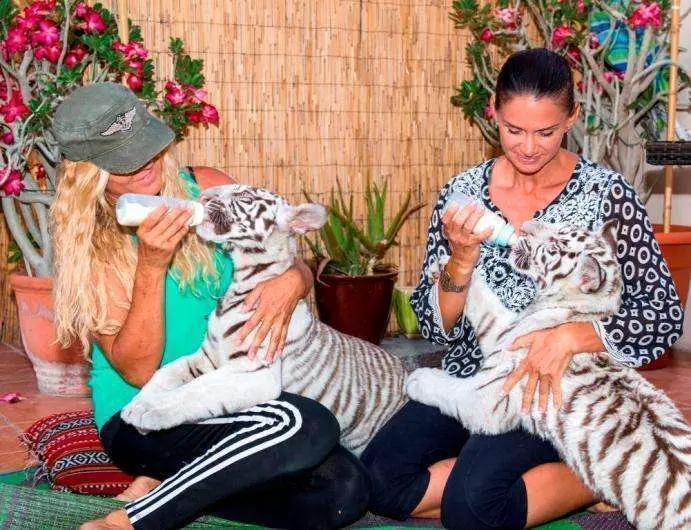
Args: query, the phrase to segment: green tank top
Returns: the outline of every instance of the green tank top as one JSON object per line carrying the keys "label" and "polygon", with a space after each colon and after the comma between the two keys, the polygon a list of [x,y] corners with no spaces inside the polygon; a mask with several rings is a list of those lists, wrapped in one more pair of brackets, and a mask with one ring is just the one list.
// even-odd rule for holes
{"label": "green tank top", "polygon": [[[164,344],[161,366],[169,363],[183,356],[194,353],[200,346],[205,336],[209,314],[214,310],[218,299],[227,289],[232,281],[233,265],[231,258],[227,254],[217,251],[215,257],[216,264],[220,277],[218,286],[209,285],[200,279],[197,284],[196,293],[189,289],[182,289],[169,270],[165,282],[165,317]],[[90,382],[96,427],[100,431],[107,421],[130,402],[139,390],[125,381],[110,363],[98,343],[92,343]],[[181,176],[190,183],[190,192],[196,197],[199,193],[199,189],[188,171],[180,169]]]}

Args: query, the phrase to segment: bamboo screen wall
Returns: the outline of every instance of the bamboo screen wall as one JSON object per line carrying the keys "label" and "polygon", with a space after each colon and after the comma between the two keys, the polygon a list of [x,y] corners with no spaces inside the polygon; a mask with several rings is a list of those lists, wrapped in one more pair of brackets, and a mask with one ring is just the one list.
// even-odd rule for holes
{"label": "bamboo screen wall", "polygon": [[217,167],[244,182],[271,188],[297,202],[302,185],[325,201],[337,177],[355,197],[356,209],[363,210],[362,192],[366,177],[388,180],[391,192],[388,216],[409,189],[429,206],[408,222],[390,259],[400,265],[401,283],[416,283],[423,256],[429,214],[439,188],[455,173],[483,159],[488,149],[478,133],[448,101],[456,85],[470,74],[464,59],[466,37],[449,19],[451,0],[161,0],[155,1],[129,0],[129,17],[142,28],[145,43],[156,56],[161,74],[172,70],[166,50],[170,36],[182,37],[190,54],[204,60],[210,101],[219,106],[221,125],[197,132],[179,147],[180,162]]}

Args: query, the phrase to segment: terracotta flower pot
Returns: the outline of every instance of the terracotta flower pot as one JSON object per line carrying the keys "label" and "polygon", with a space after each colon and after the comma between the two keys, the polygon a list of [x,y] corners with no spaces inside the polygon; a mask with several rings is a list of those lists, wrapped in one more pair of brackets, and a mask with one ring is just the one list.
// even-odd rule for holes
{"label": "terracotta flower pot", "polygon": [[385,334],[391,310],[393,288],[399,273],[394,271],[366,276],[352,277],[322,274],[315,283],[315,299],[320,320],[339,331],[379,345]]}
{"label": "terracotta flower pot", "polygon": [[[660,245],[661,251],[668,265],[683,307],[685,309],[689,291],[689,281],[691,277],[691,226],[673,225],[670,233],[665,234],[661,225],[655,225],[655,235]],[[641,369],[650,370],[664,367],[670,363],[672,354],[671,350],[667,350],[661,357]]]}
{"label": "terracotta flower pot", "polygon": [[85,359],[80,345],[75,344],[63,349],[57,341],[54,325],[54,313],[52,297],[52,279],[43,277],[31,277],[19,274],[10,274],[10,282],[17,302],[20,328],[23,346],[34,368],[40,393],[59,396],[86,396],[90,394],[88,385],[89,365]]}

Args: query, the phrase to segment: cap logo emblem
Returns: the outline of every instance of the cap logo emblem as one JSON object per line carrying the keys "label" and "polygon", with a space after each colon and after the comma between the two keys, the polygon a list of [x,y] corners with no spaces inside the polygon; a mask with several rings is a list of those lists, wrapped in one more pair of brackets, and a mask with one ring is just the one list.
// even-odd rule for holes
{"label": "cap logo emblem", "polygon": [[134,118],[136,114],[136,109],[134,106],[132,109],[124,113],[117,115],[115,119],[108,127],[108,128],[100,133],[101,136],[110,136],[117,132],[124,131],[128,131],[132,129],[132,123]]}

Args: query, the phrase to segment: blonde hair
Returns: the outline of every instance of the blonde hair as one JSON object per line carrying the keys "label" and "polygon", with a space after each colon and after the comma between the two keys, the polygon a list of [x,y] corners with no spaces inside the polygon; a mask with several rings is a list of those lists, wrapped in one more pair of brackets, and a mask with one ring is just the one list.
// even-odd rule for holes
{"label": "blonde hair", "polygon": [[[61,165],[56,199],[50,211],[54,244],[54,287],[55,321],[58,339],[63,346],[79,339],[88,355],[90,342],[94,333],[114,335],[124,323],[108,319],[109,289],[113,288],[107,284],[105,271],[110,270],[116,275],[127,294],[127,300],[117,305],[129,310],[131,302],[137,256],[136,244],[132,237],[134,230],[119,225],[116,220],[114,206],[107,202],[105,192],[110,173],[87,161],[74,162],[65,160]],[[217,283],[218,277],[212,247],[196,237],[185,237],[173,259],[171,272],[182,288],[197,293],[198,282]],[[161,196],[190,198],[190,185],[179,176],[179,169],[175,160],[170,154],[164,153],[163,159]]]}

